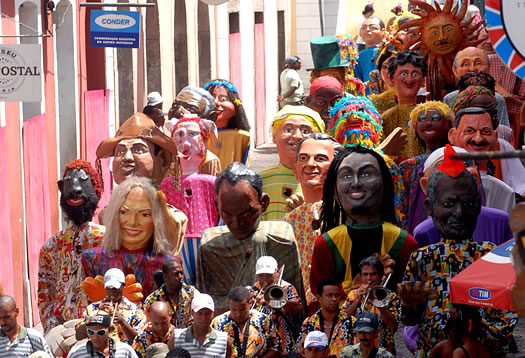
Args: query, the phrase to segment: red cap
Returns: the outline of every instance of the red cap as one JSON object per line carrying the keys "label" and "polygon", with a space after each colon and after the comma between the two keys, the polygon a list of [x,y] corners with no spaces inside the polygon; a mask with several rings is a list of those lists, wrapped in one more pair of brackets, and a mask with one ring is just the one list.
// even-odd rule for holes
{"label": "red cap", "polygon": [[442,172],[454,178],[458,177],[466,168],[465,163],[461,160],[449,158],[452,154],[456,154],[456,152],[450,144],[447,144],[444,151],[444,157],[443,161],[440,165],[435,168],[438,169]]}
{"label": "red cap", "polygon": [[310,89],[310,95],[314,94],[317,90],[323,87],[333,87],[342,90],[342,84],[334,77],[330,75],[327,75],[316,78],[311,84]]}

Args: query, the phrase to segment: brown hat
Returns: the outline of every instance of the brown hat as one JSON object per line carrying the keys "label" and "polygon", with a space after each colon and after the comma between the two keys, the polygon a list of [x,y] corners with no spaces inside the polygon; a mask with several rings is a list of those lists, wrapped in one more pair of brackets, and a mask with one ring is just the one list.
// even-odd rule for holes
{"label": "brown hat", "polygon": [[118,130],[113,138],[108,138],[102,141],[98,147],[96,152],[97,158],[102,158],[113,157],[116,144],[124,139],[139,138],[147,140],[159,146],[174,156],[177,156],[177,150],[173,140],[160,131],[152,120],[142,113],[136,113],[126,120]]}

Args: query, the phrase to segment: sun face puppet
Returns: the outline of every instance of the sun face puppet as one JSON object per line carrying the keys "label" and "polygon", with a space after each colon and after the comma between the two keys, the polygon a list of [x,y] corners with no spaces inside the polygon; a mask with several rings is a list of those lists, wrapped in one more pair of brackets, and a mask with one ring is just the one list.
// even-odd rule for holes
{"label": "sun face puppet", "polygon": [[339,100],[329,112],[331,119],[326,132],[331,135],[341,144],[345,146],[355,144],[359,144],[371,148],[376,148],[383,133],[381,117],[369,99],[365,97],[348,96]]}
{"label": "sun face puppet", "polygon": [[468,6],[468,1],[463,1],[460,8],[458,8],[459,1],[455,6],[453,0],[447,0],[442,9],[436,1],[435,8],[423,1],[415,0],[410,0],[411,3],[419,7],[418,11],[413,9],[413,13],[421,17],[410,21],[400,27],[399,30],[409,29],[407,33],[412,35],[405,45],[405,49],[418,50],[421,55],[427,57],[430,70],[431,77],[435,77],[439,74],[445,79],[446,83],[454,83],[452,72],[452,64],[457,52],[469,46],[475,46],[478,42],[475,32],[481,25],[481,23],[470,26],[474,18],[462,22],[465,18]]}

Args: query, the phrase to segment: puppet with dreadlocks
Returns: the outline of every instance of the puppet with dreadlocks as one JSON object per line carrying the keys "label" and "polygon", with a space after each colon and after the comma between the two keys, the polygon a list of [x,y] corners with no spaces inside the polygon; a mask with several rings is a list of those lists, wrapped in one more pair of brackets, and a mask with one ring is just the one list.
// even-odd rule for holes
{"label": "puppet with dreadlocks", "polygon": [[447,0],[442,9],[436,1],[434,7],[423,1],[411,0],[409,1],[420,8],[411,12],[421,17],[406,23],[399,28],[400,30],[409,29],[407,33],[412,35],[405,45],[406,49],[418,50],[421,55],[427,58],[429,68],[432,99],[439,100],[443,97],[442,88],[454,86],[454,79],[452,69],[452,65],[457,52],[469,46],[475,46],[480,42],[477,38],[476,33],[482,23],[480,22],[473,24],[474,17],[464,21],[468,8],[468,1],[462,1],[459,8],[459,1],[454,5],[454,0]]}

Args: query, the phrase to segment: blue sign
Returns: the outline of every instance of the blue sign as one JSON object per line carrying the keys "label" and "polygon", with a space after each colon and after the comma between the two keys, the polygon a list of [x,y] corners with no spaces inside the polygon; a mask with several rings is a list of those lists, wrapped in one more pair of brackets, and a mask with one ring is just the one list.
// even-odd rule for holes
{"label": "blue sign", "polygon": [[489,300],[491,297],[491,292],[492,291],[481,288],[470,288],[469,291],[469,296],[472,298],[480,300]]}
{"label": "blue sign", "polygon": [[140,26],[140,12],[118,11],[111,11],[91,10],[90,33],[90,45],[93,47],[108,47],[131,48],[139,48]]}

